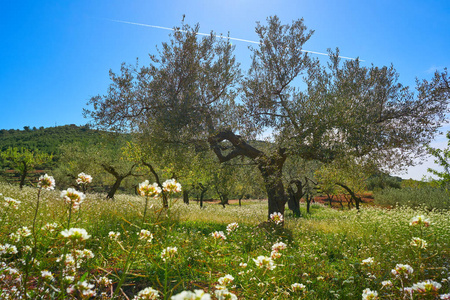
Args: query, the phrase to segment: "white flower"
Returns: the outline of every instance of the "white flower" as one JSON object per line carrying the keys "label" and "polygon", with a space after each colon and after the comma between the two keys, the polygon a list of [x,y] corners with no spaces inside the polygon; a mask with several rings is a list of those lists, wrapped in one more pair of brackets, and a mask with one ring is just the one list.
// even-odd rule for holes
{"label": "white flower", "polygon": [[446,293],[448,294],[441,294],[440,297],[441,300],[450,300],[450,293]]}
{"label": "white flower", "polygon": [[441,288],[442,286],[441,284],[432,280],[426,280],[426,281],[415,283],[417,284],[413,284],[412,289],[420,293],[423,293],[434,292]]}
{"label": "white flower", "polygon": [[233,223],[228,224],[226,230],[227,230],[227,234],[231,234],[232,232],[236,231],[239,226],[238,223],[235,222]]}
{"label": "white flower", "polygon": [[166,259],[173,258],[177,253],[177,247],[167,247],[165,250],[164,248],[161,254],[161,258],[164,260],[162,261],[166,261]]}
{"label": "white flower", "polygon": [[76,250],[80,252],[77,252],[79,256],[79,257],[84,258],[94,258],[95,255],[94,254],[91,250],[87,249],[82,249],[84,250]]}
{"label": "white flower", "polygon": [[261,268],[265,268],[269,270],[273,270],[276,266],[273,261],[272,258],[265,256],[259,256],[255,259],[253,259],[253,260],[258,267]]}
{"label": "white flower", "polygon": [[159,292],[156,290],[150,287],[145,288],[145,289],[140,291],[133,299],[134,300],[150,300],[157,299],[159,296]]}
{"label": "white flower", "polygon": [[148,240],[146,241],[150,243],[153,239],[153,236],[151,232],[147,230],[143,229],[137,234],[139,235],[139,239],[144,240],[142,239]]}
{"label": "white flower", "polygon": [[225,286],[233,282],[234,281],[234,277],[232,275],[228,274],[223,277],[220,277],[218,281],[220,285],[224,285]]}
{"label": "white flower", "polygon": [[140,183],[138,188],[138,192],[141,196],[152,197],[156,197],[161,193],[161,189],[156,182],[150,185],[148,180],[143,181],[145,182]]}
{"label": "white flower", "polygon": [[363,290],[362,298],[363,300],[367,300],[378,299],[378,293],[376,291],[372,291],[368,288],[367,288]]}
{"label": "white flower", "polygon": [[92,297],[95,295],[95,291],[93,290],[94,286],[93,284],[90,284],[86,281],[79,281],[75,286],[76,288],[83,296],[88,297]]}
{"label": "white flower", "polygon": [[431,224],[429,220],[424,217],[423,215],[420,215],[413,218],[410,223],[410,226],[423,225],[426,227],[427,227]]}
{"label": "white flower", "polygon": [[41,273],[42,278],[44,278],[44,279],[52,281],[54,279],[53,275],[50,271],[46,270],[45,270],[41,271]]}
{"label": "white flower", "polygon": [[11,245],[7,243],[3,245],[1,243],[0,246],[0,255],[9,254],[17,254],[18,252],[17,247],[15,245]]}
{"label": "white flower", "polygon": [[58,224],[56,223],[47,223],[40,229],[44,230],[48,230],[50,232],[56,231],[55,230],[58,226]]}
{"label": "white flower", "polygon": [[282,250],[284,250],[288,247],[287,246],[286,244],[282,242],[277,242],[279,243],[275,243],[272,247],[272,251],[276,251],[278,252]]}
{"label": "white flower", "polygon": [[216,231],[210,234],[217,240],[218,239],[220,239],[225,240],[226,238],[225,233],[224,235],[223,231]]}
{"label": "white flower", "polygon": [[79,174],[78,173],[78,178],[76,179],[76,183],[80,185],[86,185],[91,183],[92,181],[92,176],[88,175],[83,172]]}
{"label": "white flower", "polygon": [[368,258],[364,260],[363,259],[361,264],[364,265],[369,265],[373,264],[374,260],[373,257],[370,257]]}
{"label": "white flower", "polygon": [[211,298],[210,294],[206,293],[205,294],[203,290],[195,290],[194,292],[188,291],[184,291],[178,294],[171,297],[171,300],[210,300]]}
{"label": "white flower", "polygon": [[276,259],[280,258],[282,255],[280,252],[273,250],[271,253],[271,258],[275,260]]}
{"label": "white flower", "polygon": [[104,276],[102,277],[100,277],[97,281],[97,282],[99,285],[108,286],[112,284],[112,280]]}
{"label": "white flower", "polygon": [[67,238],[75,240],[81,240],[81,241],[89,239],[90,237],[85,229],[81,228],[70,228],[68,231],[67,229],[61,232],[61,236],[62,235]]}
{"label": "white flower", "polygon": [[108,234],[109,238],[113,240],[117,240],[120,236],[121,234],[120,232],[116,232],[110,231]]}
{"label": "white flower", "polygon": [[237,299],[236,295],[228,291],[228,289],[224,288],[218,288],[220,289],[216,289],[215,294],[218,300],[224,300],[226,299],[237,300]]}
{"label": "white flower", "polygon": [[388,287],[393,286],[392,282],[389,280],[385,281],[382,281],[381,283],[383,288],[386,287]]}
{"label": "white flower", "polygon": [[17,235],[21,236],[22,237],[26,237],[31,235],[32,233],[30,229],[27,227],[26,226],[19,228],[17,231]]}
{"label": "white flower", "polygon": [[298,283],[295,283],[291,285],[291,290],[294,292],[302,291],[306,290],[306,286],[302,284]]}
{"label": "white flower", "polygon": [[79,192],[72,188],[68,188],[68,189],[61,192],[61,197],[65,200],[67,204],[71,205],[74,210],[78,209],[81,204],[84,200],[85,199],[85,195],[81,192]]}
{"label": "white flower", "polygon": [[10,207],[10,206],[14,209],[18,209],[18,205],[22,202],[21,201],[13,199],[13,198],[8,197],[4,197],[5,202],[4,205],[6,207]]}
{"label": "white flower", "polygon": [[164,191],[167,192],[172,193],[176,193],[181,192],[182,189],[181,184],[180,184],[174,179],[168,179],[170,180],[166,180],[162,185]]}
{"label": "white flower", "polygon": [[425,240],[422,239],[417,237],[413,237],[410,243],[411,246],[417,247],[421,249],[426,249],[426,248],[428,244]]}
{"label": "white flower", "polygon": [[38,187],[42,189],[51,190],[53,190],[55,187],[55,181],[53,177],[46,174],[41,176],[40,177],[38,181]]}
{"label": "white flower", "polygon": [[274,223],[278,225],[279,224],[281,224],[284,220],[283,216],[280,212],[276,212],[272,214],[270,214],[270,218]]}
{"label": "white flower", "polygon": [[408,275],[412,274],[414,270],[413,269],[412,267],[406,264],[396,264],[396,266],[395,268],[391,270],[392,275],[396,276],[397,277],[403,275],[407,278],[408,278]]}

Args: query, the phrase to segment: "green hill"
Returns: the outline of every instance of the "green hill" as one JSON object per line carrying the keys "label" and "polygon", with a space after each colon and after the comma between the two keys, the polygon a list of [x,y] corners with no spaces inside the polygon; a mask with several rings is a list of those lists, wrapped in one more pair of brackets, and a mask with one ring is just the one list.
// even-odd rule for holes
{"label": "green hill", "polygon": [[[53,170],[57,167],[60,156],[60,146],[64,144],[68,144],[72,143],[85,145],[96,144],[106,136],[113,133],[92,129],[88,125],[78,126],[74,124],[47,128],[42,127],[38,128],[25,126],[23,130],[9,129],[0,129],[0,152],[6,150],[10,147],[23,148],[46,153],[53,154],[53,158],[52,162],[39,166],[37,170],[30,171],[28,175],[28,181],[35,182],[42,174]],[[20,173],[12,168],[5,162],[0,159],[0,178],[11,183],[17,183],[20,177]],[[110,147],[115,147],[114,143],[110,143]]]}
{"label": "green hill", "polygon": [[41,127],[38,130],[36,127],[30,128],[25,125],[24,130],[6,129],[0,129],[0,151],[4,151],[10,147],[25,148],[32,150],[38,150],[49,154],[54,153],[56,160],[59,152],[59,145],[67,143],[81,143],[83,144],[94,143],[105,133],[101,131],[92,129],[87,125],[79,126],[73,125],[67,125],[47,128]]}

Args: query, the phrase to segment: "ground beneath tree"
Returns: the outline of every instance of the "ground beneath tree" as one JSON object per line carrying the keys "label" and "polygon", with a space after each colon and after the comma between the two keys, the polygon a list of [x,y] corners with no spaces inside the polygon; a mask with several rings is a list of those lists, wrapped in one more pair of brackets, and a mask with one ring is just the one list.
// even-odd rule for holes
{"label": "ground beneath tree", "polygon": [[[334,196],[331,202],[331,207],[334,208],[343,208],[341,207],[347,208],[349,204],[349,196],[344,195]],[[314,197],[313,203],[320,203],[328,206],[330,205],[330,201],[328,197],[323,195]],[[374,200],[372,194],[365,194],[361,196],[362,202],[367,204],[372,205]],[[214,199],[203,200],[205,204],[215,204],[220,205],[220,200]],[[251,201],[256,202],[254,201],[264,202],[268,199],[244,199],[240,201],[243,205],[246,202]],[[239,199],[232,199],[227,201],[228,203],[234,205],[239,203]],[[305,203],[304,198],[300,202]],[[191,200],[191,202],[198,202],[195,200]]]}

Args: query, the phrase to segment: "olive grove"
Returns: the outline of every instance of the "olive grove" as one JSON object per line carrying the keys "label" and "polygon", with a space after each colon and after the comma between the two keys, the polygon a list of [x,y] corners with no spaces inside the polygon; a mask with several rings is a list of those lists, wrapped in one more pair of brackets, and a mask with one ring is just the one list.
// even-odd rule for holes
{"label": "olive grove", "polygon": [[[119,74],[110,71],[111,84],[106,94],[92,97],[84,114],[99,128],[110,130],[123,130],[137,133],[141,141],[157,147],[182,149],[187,147],[210,148],[222,164],[242,157],[256,165],[262,177],[268,198],[268,213],[283,212],[289,197],[282,177],[284,165],[288,156],[326,164],[338,160],[352,160],[361,165],[372,165],[378,168],[400,168],[412,164],[414,159],[425,150],[423,146],[432,140],[438,129],[444,123],[449,99],[448,73],[437,73],[431,81],[417,81],[417,92],[398,82],[399,76],[393,66],[366,66],[359,60],[340,60],[338,50],[329,52],[329,60],[326,64],[304,51],[303,47],[313,34],[300,19],[284,25],[275,16],[268,18],[266,24],[257,23],[256,30],[260,44],[252,50],[252,61],[250,69],[243,73],[233,54],[234,47],[226,38],[220,39],[213,34],[199,38],[199,25],[192,27],[183,23],[182,28],[175,28],[170,41],[162,44],[157,56],[150,56],[151,64],[141,67],[123,64]],[[270,133],[270,147],[260,148],[254,141],[263,133]]]}

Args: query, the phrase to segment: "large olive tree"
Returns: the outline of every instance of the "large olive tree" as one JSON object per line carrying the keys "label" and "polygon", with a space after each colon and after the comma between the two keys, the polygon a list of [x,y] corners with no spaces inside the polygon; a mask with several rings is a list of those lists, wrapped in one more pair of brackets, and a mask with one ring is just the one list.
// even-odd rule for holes
{"label": "large olive tree", "polygon": [[[123,65],[120,74],[110,73],[112,82],[107,94],[91,98],[86,114],[99,126],[109,129],[124,129],[138,131],[154,144],[169,147],[181,147],[190,143],[201,145],[208,143],[221,163],[245,156],[256,164],[263,178],[268,197],[269,213],[283,212],[287,199],[282,177],[283,166],[288,156],[297,156],[305,160],[316,160],[326,163],[347,156],[370,161],[382,167],[410,165],[414,156],[421,154],[421,145],[430,141],[444,120],[448,101],[448,86],[442,83],[448,76],[437,74],[432,82],[418,82],[418,95],[398,82],[398,75],[393,67],[363,66],[359,60],[340,61],[338,53],[330,53],[330,61],[325,65],[301,50],[313,33],[304,26],[302,18],[284,26],[276,16],[268,18],[266,25],[257,24],[256,30],[261,44],[253,50],[252,65],[245,77],[241,77],[238,65],[233,55],[233,46],[224,39],[219,40],[213,35],[199,39],[197,26],[193,28],[186,25],[175,30],[169,43],[164,42],[158,56],[151,56],[151,65],[140,68]],[[260,133],[271,134],[271,149],[261,149],[250,142]]]}

